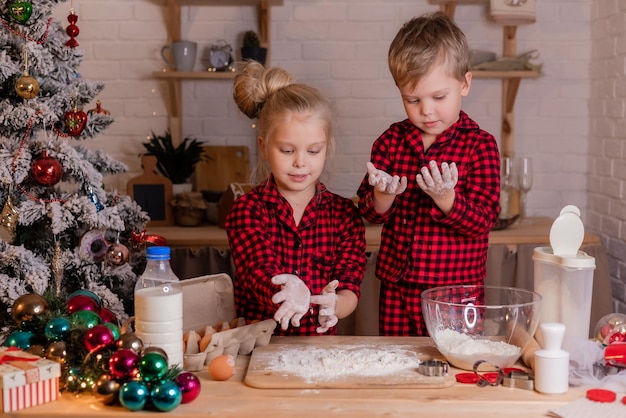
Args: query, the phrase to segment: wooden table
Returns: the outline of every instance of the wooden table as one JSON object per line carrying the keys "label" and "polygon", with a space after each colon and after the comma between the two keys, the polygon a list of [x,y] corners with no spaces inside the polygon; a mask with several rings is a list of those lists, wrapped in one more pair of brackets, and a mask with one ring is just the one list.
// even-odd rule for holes
{"label": "wooden table", "polygon": [[[451,387],[440,389],[258,389],[242,384],[249,361],[249,356],[238,356],[235,376],[224,382],[213,382],[206,371],[197,372],[203,386],[199,398],[190,403],[180,405],[166,416],[230,418],[254,417],[295,418],[341,417],[346,418],[383,417],[481,417],[516,418],[543,417],[550,409],[565,405],[583,396],[583,392],[573,389],[562,395],[544,395],[533,391],[503,387],[479,387],[472,384],[455,384]],[[88,394],[77,398],[65,392],[58,401],[6,415],[14,417],[110,417],[165,416],[158,412],[148,411],[131,412],[120,406],[105,406]],[[320,341],[319,337],[285,337],[296,343]],[[400,337],[371,337],[373,342],[378,338],[404,338]],[[455,374],[459,371],[452,368],[450,372]],[[405,337],[415,339],[425,337]],[[284,336],[279,341],[285,342]],[[271,344],[278,339],[273,338]]]}
{"label": "wooden table", "polygon": [[[174,247],[180,247],[197,248],[205,246],[210,246],[222,249],[228,249],[228,242],[225,230],[215,225],[204,225],[196,227],[150,227],[148,233],[165,237],[169,246]],[[553,220],[549,218],[530,218],[531,224],[525,225],[515,224],[504,230],[490,232],[489,244],[505,244],[509,245],[526,244],[549,244],[549,232]],[[367,252],[372,252],[378,249],[380,242],[380,236],[383,225],[366,225],[366,232]],[[598,236],[590,233],[585,233],[584,244],[597,244],[601,241]]]}

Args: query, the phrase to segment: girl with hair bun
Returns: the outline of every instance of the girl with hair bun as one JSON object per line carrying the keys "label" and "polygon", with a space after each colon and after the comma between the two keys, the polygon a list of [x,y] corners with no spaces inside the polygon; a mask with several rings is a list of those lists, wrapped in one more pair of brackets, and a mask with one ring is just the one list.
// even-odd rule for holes
{"label": "girl with hair bun", "polygon": [[259,161],[255,174],[258,185],[236,200],[226,220],[226,228],[235,268],[234,280],[236,313],[250,321],[274,318],[278,323],[276,335],[303,335],[336,334],[337,320],[348,316],[356,308],[366,264],[364,224],[357,208],[351,200],[332,193],[319,181],[334,146],[330,104],[315,88],[295,82],[290,74],[279,68],[266,68],[253,60],[245,65],[234,81],[234,99],[241,112],[252,119],[257,118]]}

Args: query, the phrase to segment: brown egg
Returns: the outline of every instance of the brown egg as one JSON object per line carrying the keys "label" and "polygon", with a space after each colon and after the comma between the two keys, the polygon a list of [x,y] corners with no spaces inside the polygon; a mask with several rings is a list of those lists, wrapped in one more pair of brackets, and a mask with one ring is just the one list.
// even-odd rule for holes
{"label": "brown egg", "polygon": [[208,371],[210,375],[214,380],[219,381],[223,381],[228,379],[234,375],[235,358],[229,354],[225,354],[217,357],[211,361],[208,367]]}
{"label": "brown egg", "polygon": [[199,343],[199,348],[200,352],[204,352],[207,348],[211,342],[212,338],[212,334],[205,334],[201,339]]}

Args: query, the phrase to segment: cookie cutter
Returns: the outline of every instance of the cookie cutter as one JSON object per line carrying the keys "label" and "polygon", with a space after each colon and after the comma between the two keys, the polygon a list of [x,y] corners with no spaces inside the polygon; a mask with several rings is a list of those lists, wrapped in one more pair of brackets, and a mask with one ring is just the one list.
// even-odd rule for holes
{"label": "cookie cutter", "polygon": [[595,362],[593,365],[593,376],[599,379],[602,379],[608,376],[617,374],[622,370],[626,370],[626,369],[612,365],[599,362]]}
{"label": "cookie cutter", "polygon": [[521,371],[512,371],[504,375],[502,382],[502,385],[506,387],[528,390],[534,390],[534,379],[529,373]]}
{"label": "cookie cutter", "polygon": [[448,374],[449,366],[447,362],[442,360],[430,359],[432,360],[425,360],[420,363],[418,367],[418,372],[423,375],[431,377],[434,376],[444,376]]}

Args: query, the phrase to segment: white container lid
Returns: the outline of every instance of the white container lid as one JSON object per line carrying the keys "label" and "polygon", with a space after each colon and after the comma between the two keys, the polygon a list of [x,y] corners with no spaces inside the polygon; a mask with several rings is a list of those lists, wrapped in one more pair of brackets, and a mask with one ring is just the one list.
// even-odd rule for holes
{"label": "white container lid", "polygon": [[550,241],[551,247],[538,247],[533,250],[533,260],[537,260],[572,268],[595,268],[595,258],[588,255],[584,252],[579,250],[584,239],[584,227],[580,217],[580,211],[575,205],[567,205],[561,210],[560,214],[553,223],[550,232]]}

